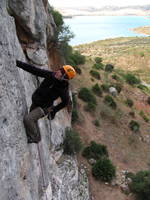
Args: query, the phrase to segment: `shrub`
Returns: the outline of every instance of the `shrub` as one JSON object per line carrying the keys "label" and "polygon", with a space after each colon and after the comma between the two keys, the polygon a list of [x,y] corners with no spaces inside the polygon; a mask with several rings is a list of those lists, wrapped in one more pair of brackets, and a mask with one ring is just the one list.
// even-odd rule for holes
{"label": "shrub", "polygon": [[80,75],[82,73],[81,69],[77,66],[73,66],[76,72]]}
{"label": "shrub", "polygon": [[130,114],[129,115],[134,118],[135,117],[135,113],[136,112],[132,111],[128,113]]}
{"label": "shrub", "polygon": [[73,110],[72,111],[72,118],[71,119],[72,123],[74,123],[78,121],[79,117],[77,109],[77,100],[75,94],[72,94]]}
{"label": "shrub", "polygon": [[132,99],[127,98],[125,102],[127,106],[132,107],[134,103],[133,103]]}
{"label": "shrub", "polygon": [[71,122],[74,123],[78,121],[79,119],[78,111],[74,109],[73,109],[71,118]]}
{"label": "shrub", "polygon": [[62,15],[57,11],[53,9],[52,8],[51,12],[53,16],[55,23],[57,27],[62,26],[64,23]]}
{"label": "shrub", "polygon": [[96,127],[99,127],[100,125],[99,120],[94,120],[93,123]]}
{"label": "shrub", "polygon": [[92,169],[92,173],[95,178],[100,180],[102,181],[106,181],[110,182],[115,176],[116,174],[116,169],[114,165],[112,164],[111,160],[108,159],[108,158],[104,158],[99,160],[94,165]]}
{"label": "shrub", "polygon": [[139,115],[143,118],[145,122],[149,122],[149,119],[144,112],[145,111],[140,111]]}
{"label": "shrub", "polygon": [[117,105],[113,98],[109,95],[107,95],[106,97],[105,95],[104,102],[105,103],[113,109],[116,109],[117,107]]}
{"label": "shrub", "polygon": [[94,112],[96,109],[96,105],[91,102],[88,102],[86,106],[85,105],[85,110],[89,112]]}
{"label": "shrub", "polygon": [[103,119],[107,119],[114,124],[117,123],[117,118],[114,112],[112,112],[112,109],[104,104],[103,104],[100,110],[100,114]]}
{"label": "shrub", "polygon": [[69,58],[72,60],[73,60],[73,62],[77,65],[86,63],[85,62],[85,56],[81,55],[82,54],[78,51],[76,51],[72,53]]}
{"label": "shrub", "polygon": [[97,84],[96,84],[92,87],[92,91],[98,96],[102,96],[102,91],[101,87]]}
{"label": "shrub", "polygon": [[150,200],[150,170],[146,170],[148,171],[141,171],[137,173],[137,174],[132,177],[132,182],[130,186],[130,187],[133,193],[134,192],[138,196],[140,200]]}
{"label": "shrub", "polygon": [[101,63],[96,63],[91,67],[98,70],[101,69],[103,70],[104,69],[104,65]]}
{"label": "shrub", "polygon": [[150,97],[148,97],[147,102],[150,106]]}
{"label": "shrub", "polygon": [[95,60],[96,63],[101,63],[102,62],[102,58],[100,57],[96,57]]}
{"label": "shrub", "polygon": [[78,97],[83,100],[83,101],[92,103],[96,105],[96,99],[94,95],[92,93],[88,88],[81,88],[79,92]]}
{"label": "shrub", "polygon": [[142,84],[140,84],[136,87],[142,90],[143,91],[147,91],[148,89],[148,87]]}
{"label": "shrub", "polygon": [[68,64],[74,66],[72,67],[76,67],[77,66],[73,60],[69,57],[68,56],[67,61]]}
{"label": "shrub", "polygon": [[122,86],[123,87],[121,84],[117,83],[115,85],[116,90],[117,88],[117,90],[119,94],[122,90]]}
{"label": "shrub", "polygon": [[112,72],[114,68],[115,67],[111,64],[107,64],[105,67],[105,71],[110,72]]}
{"label": "shrub", "polygon": [[143,57],[145,56],[144,52],[140,52],[140,56]]}
{"label": "shrub", "polygon": [[104,92],[109,92],[109,89],[110,85],[108,84],[102,84],[101,87]]}
{"label": "shrub", "polygon": [[139,131],[140,127],[139,123],[133,120],[131,120],[131,122],[129,124],[130,129],[135,132]]}
{"label": "shrub", "polygon": [[114,84],[109,86],[112,87],[116,88],[116,89],[119,94],[122,90],[122,88],[123,86],[119,83]]}
{"label": "shrub", "polygon": [[66,129],[64,141],[63,145],[64,151],[64,153],[71,155],[73,155],[79,152],[80,152],[80,149],[81,151],[83,144],[82,146],[82,142],[80,138],[79,133],[71,129]]}
{"label": "shrub", "polygon": [[113,79],[119,81],[120,79],[120,77],[118,75],[114,74],[112,76]]}
{"label": "shrub", "polygon": [[90,73],[93,77],[99,80],[101,79],[99,72],[95,71],[96,70],[91,70]]}
{"label": "shrub", "polygon": [[90,146],[84,148],[83,153],[82,151],[82,155],[88,159],[92,158],[97,160],[105,156],[109,156],[108,155],[107,147],[104,145],[98,144],[94,141],[91,141],[91,142]]}
{"label": "shrub", "polygon": [[140,83],[140,79],[135,76],[135,75],[129,73],[125,75],[125,79],[127,83],[131,85],[138,84]]}

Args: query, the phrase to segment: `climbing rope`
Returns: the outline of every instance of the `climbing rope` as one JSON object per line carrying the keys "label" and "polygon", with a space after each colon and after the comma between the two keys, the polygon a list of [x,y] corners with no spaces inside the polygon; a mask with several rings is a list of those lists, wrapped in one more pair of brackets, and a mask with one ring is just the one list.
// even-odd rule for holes
{"label": "climbing rope", "polygon": [[[37,147],[38,151],[39,160],[41,171],[43,186],[43,191],[45,191],[46,196],[46,200],[48,200],[48,197],[46,191],[46,186],[47,188],[46,184],[46,181],[44,173],[43,164],[42,162],[40,150],[39,143],[37,143]],[[52,133],[51,119],[51,115],[49,114],[49,118],[50,124],[49,122],[50,126],[50,133]],[[37,76],[36,77],[38,87],[40,84],[40,82]],[[44,116],[47,117],[48,115]],[[50,110],[49,111],[50,113]]]}
{"label": "climbing rope", "polygon": [[40,163],[39,161],[41,170],[42,179],[43,185],[42,183],[43,187],[42,185],[43,189],[42,187],[43,192],[45,192],[46,196],[46,200],[48,200],[47,194],[46,191],[46,186],[47,188],[46,183],[44,172],[42,161],[41,156],[39,144],[38,142],[37,145],[39,159]]}

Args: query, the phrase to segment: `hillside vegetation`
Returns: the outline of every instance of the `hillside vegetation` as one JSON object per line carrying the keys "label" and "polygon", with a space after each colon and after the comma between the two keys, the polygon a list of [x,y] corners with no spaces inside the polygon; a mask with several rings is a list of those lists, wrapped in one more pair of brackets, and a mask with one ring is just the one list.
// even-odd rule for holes
{"label": "hillside vegetation", "polygon": [[[73,119],[73,126],[75,130],[79,132],[82,140],[86,149],[83,154],[78,156],[79,161],[87,166],[87,170],[91,186],[91,190],[94,200],[104,199],[105,200],[133,200],[137,198],[130,192],[121,193],[121,189],[126,185],[124,175],[124,171],[135,173],[144,170],[150,170],[150,147],[149,149],[150,141],[150,89],[147,84],[150,84],[150,59],[150,38],[139,37],[131,37],[127,38],[118,38],[99,41],[84,45],[76,46],[74,50],[78,50],[87,57],[85,64],[79,65],[80,73],[72,83],[73,93],[73,98],[75,99],[75,103]],[[90,145],[92,141],[102,145],[103,149],[107,148],[108,153],[104,158],[92,167],[88,160],[90,158],[89,155],[93,155]],[[105,162],[110,168],[110,175],[101,173],[100,168]],[[111,93],[110,88],[115,88],[116,90]],[[111,181],[115,177],[115,183]],[[105,180],[112,183],[108,183],[103,180]],[[95,147],[96,149],[101,147]]]}
{"label": "hillside vegetation", "polygon": [[149,79],[150,69],[150,38],[148,37],[122,37],[120,38],[109,39],[98,41],[96,41],[92,43],[83,45],[76,46],[75,48],[77,48],[81,53],[90,58],[98,57],[102,57],[104,63],[111,63],[115,65],[117,69],[122,69],[126,71],[131,71],[140,76],[142,80],[148,83],[150,83],[150,77]]}

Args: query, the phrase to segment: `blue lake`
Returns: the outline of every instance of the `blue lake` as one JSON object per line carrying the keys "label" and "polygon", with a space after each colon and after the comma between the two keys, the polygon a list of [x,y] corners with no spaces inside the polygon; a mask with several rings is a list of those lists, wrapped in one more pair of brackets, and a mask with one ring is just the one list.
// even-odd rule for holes
{"label": "blue lake", "polygon": [[130,29],[137,27],[144,26],[150,26],[150,18],[147,17],[149,16],[78,16],[76,17],[64,19],[65,24],[70,26],[70,30],[75,34],[75,37],[70,41],[70,45],[75,45],[92,42],[92,41],[101,40],[109,38],[119,37],[140,36],[147,36],[143,34],[139,34],[132,31]]}

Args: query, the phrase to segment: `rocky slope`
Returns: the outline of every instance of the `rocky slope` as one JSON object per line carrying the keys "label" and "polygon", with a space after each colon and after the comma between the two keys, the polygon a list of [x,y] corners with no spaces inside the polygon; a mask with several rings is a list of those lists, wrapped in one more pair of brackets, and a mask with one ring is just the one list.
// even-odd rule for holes
{"label": "rocky slope", "polygon": [[62,143],[66,127],[70,126],[70,117],[65,109],[56,115],[56,119],[51,123],[46,119],[39,120],[39,126],[41,131],[42,139],[39,145],[33,144],[27,144],[26,135],[23,123],[23,117],[30,107],[31,101],[31,96],[38,83],[38,78],[16,67],[16,59],[31,63],[41,67],[54,67],[61,63],[61,58],[51,43],[54,33],[55,25],[52,16],[48,12],[49,6],[46,0],[23,0],[1,0],[0,3],[0,86],[0,175],[1,179],[0,184],[0,200],[48,200],[72,200],[89,199],[88,181],[84,169],[78,169],[76,158],[64,156],[61,160],[63,150],[59,147]]}

